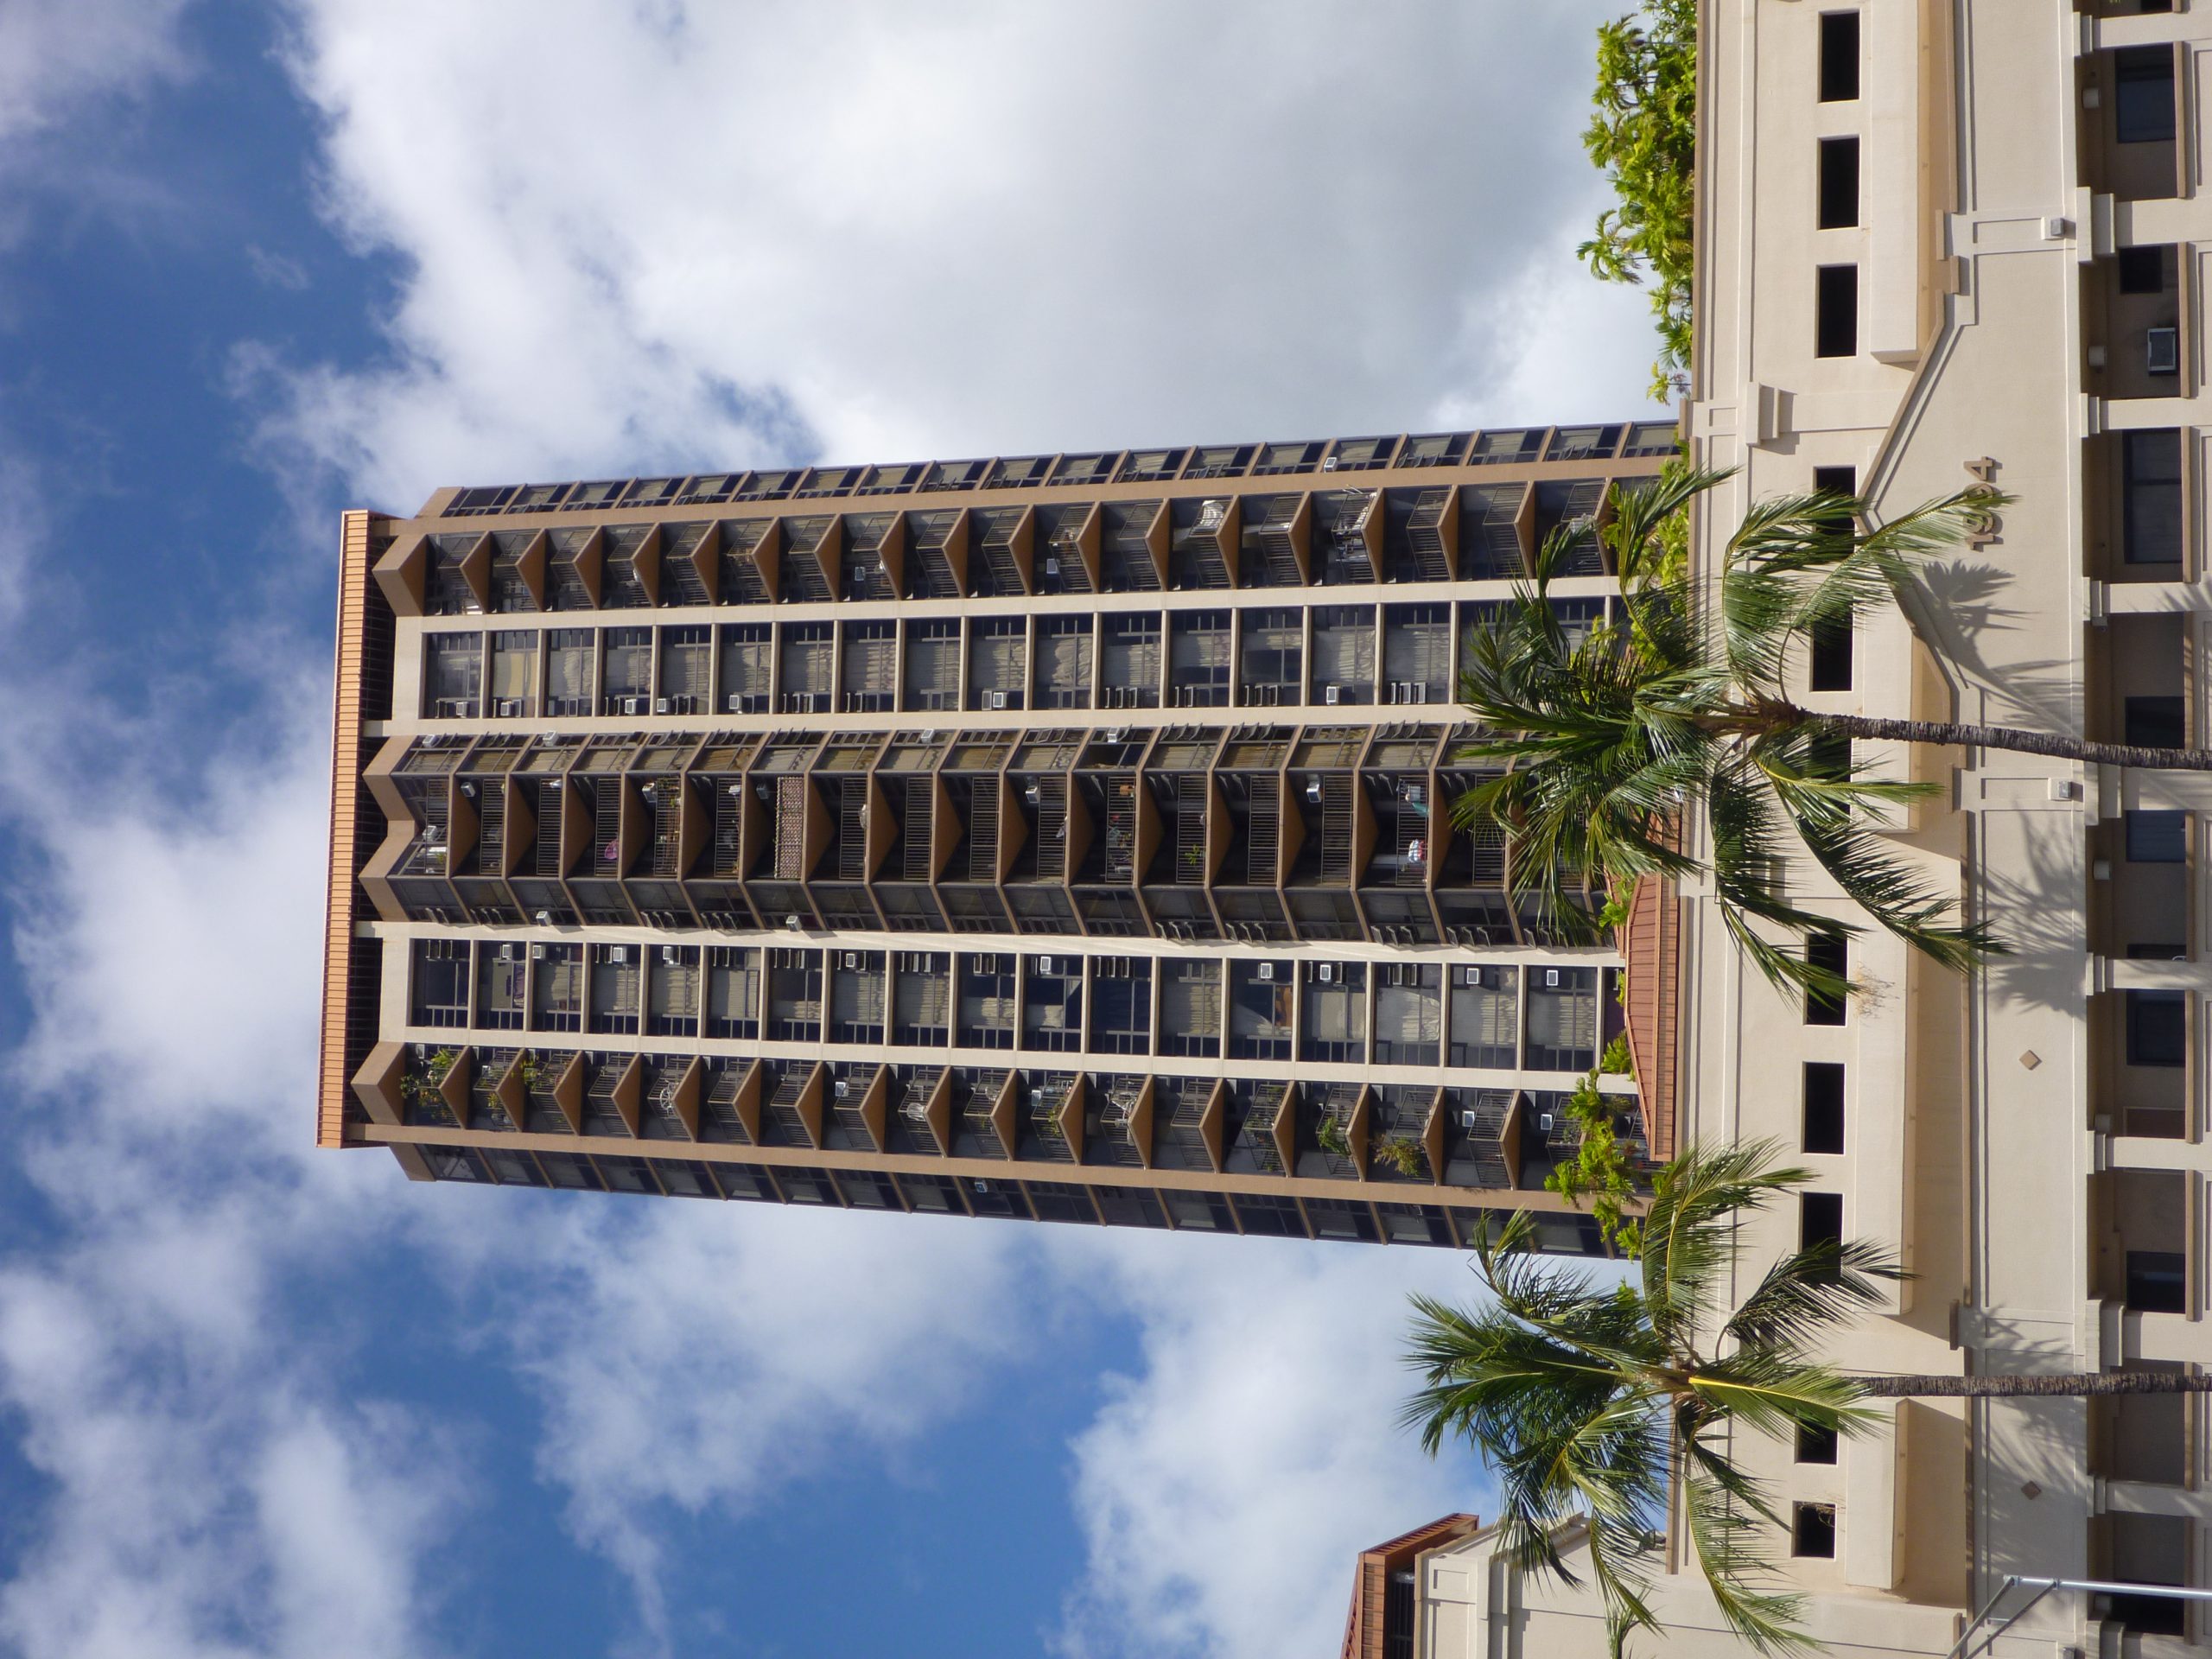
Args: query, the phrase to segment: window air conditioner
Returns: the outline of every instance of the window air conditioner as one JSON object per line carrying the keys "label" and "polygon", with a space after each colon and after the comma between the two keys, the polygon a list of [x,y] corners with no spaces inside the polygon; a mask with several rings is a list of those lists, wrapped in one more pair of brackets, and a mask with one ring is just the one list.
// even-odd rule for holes
{"label": "window air conditioner", "polygon": [[1470,988],[1478,987],[1480,983],[1480,968],[1473,966],[1465,966],[1461,970],[1461,985]]}
{"label": "window air conditioner", "polygon": [[666,696],[656,699],[654,705],[654,713],[661,715],[671,713],[671,700]]}
{"label": "window air conditioner", "polygon": [[1274,963],[1271,962],[1262,962],[1256,964],[1255,976],[1257,982],[1273,982],[1274,976]]}
{"label": "window air conditioner", "polygon": [[988,706],[993,710],[1004,710],[1007,706],[1007,693],[1001,690],[994,690],[988,693]]}
{"label": "window air conditioner", "polygon": [[835,1098],[841,1100],[848,1098],[850,1091],[850,1084],[848,1080],[840,1078],[833,1081],[833,1094]]}
{"label": "window air conditioner", "polygon": [[988,1195],[990,1189],[988,1180],[978,1179],[973,1181],[973,1191],[979,1195]]}
{"label": "window air conditioner", "polygon": [[2178,332],[2177,327],[2170,326],[2149,328],[2145,334],[2147,372],[2153,375],[2171,375],[2178,373]]}
{"label": "window air conditioner", "polygon": [[617,944],[607,947],[607,959],[611,964],[626,964],[628,961],[628,946]]}
{"label": "window air conditioner", "polygon": [[623,712],[626,715],[643,715],[649,712],[650,699],[641,696],[623,698]]}
{"label": "window air conditioner", "polygon": [[1306,798],[1309,803],[1317,804],[1320,803],[1323,794],[1321,781],[1318,778],[1309,779],[1306,787]]}
{"label": "window air conditioner", "polygon": [[1459,1115],[1461,1126],[1465,1131],[1473,1132],[1478,1128],[1478,1114],[1475,1109],[1463,1109]]}
{"label": "window air conditioner", "polygon": [[730,693],[726,697],[726,711],[730,712],[741,712],[745,700],[741,693]]}
{"label": "window air conditioner", "polygon": [[677,960],[677,947],[664,944],[660,950],[660,959],[665,964],[674,964]]}
{"label": "window air conditioner", "polygon": [[1551,1113],[1542,1113],[1538,1115],[1537,1124],[1540,1132],[1548,1135],[1554,1130],[1555,1121],[1554,1115]]}
{"label": "window air conditioner", "polygon": [[1330,684],[1324,689],[1323,701],[1325,705],[1335,706],[1339,704],[1341,688],[1334,684]]}
{"label": "window air conditioner", "polygon": [[842,964],[845,969],[850,970],[856,970],[860,965],[859,953],[853,951],[843,952]]}
{"label": "window air conditioner", "polygon": [[1561,983],[1561,971],[1555,968],[1548,968],[1544,970],[1545,977],[1544,982],[1547,988],[1557,988]]}
{"label": "window air conditioner", "polygon": [[1337,469],[1338,462],[1338,458],[1332,454],[1324,459],[1320,470],[1325,472],[1332,472]]}
{"label": "window air conditioner", "polygon": [[1048,556],[1045,562],[1045,574],[1048,576],[1058,577],[1060,573],[1060,562],[1057,556]]}
{"label": "window air conditioner", "polygon": [[1056,959],[1052,957],[1039,957],[1037,960],[1038,971],[1042,975],[1050,976],[1054,975],[1056,969]]}
{"label": "window air conditioner", "polygon": [[499,699],[495,705],[497,717],[502,718],[518,718],[522,712],[522,700],[518,698]]}
{"label": "window air conditioner", "polygon": [[1334,982],[1336,975],[1335,964],[1327,963],[1317,963],[1314,969],[1314,976],[1318,982],[1326,984]]}
{"label": "window air conditioner", "polygon": [[513,957],[513,947],[512,944],[501,944],[498,949],[498,959],[501,961],[512,961]]}

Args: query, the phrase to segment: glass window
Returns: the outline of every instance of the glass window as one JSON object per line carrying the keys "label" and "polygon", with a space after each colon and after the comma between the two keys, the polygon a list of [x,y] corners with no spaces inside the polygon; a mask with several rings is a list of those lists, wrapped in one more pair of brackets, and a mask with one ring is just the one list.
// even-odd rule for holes
{"label": "glass window", "polygon": [[2178,564],[2183,556],[2182,447],[2178,429],[2135,429],[2122,433],[2123,559],[2126,563]]}
{"label": "glass window", "polygon": [[2126,1064],[2154,1067],[2180,1067],[2185,1065],[2187,1054],[2187,1008],[2184,991],[2132,990],[2125,992]]}
{"label": "glass window", "polygon": [[1802,1150],[1810,1154],[1840,1154],[1845,1149],[1845,1067],[1836,1063],[1805,1063],[1802,1069]]}
{"label": "glass window", "polygon": [[1294,999],[1293,967],[1289,962],[1237,960],[1230,963],[1232,995],[1230,1034],[1230,1057],[1241,1059],[1287,1059],[1290,1056]]}
{"label": "glass window", "polygon": [[423,635],[423,717],[435,719],[474,719],[479,717],[484,639],[479,632],[440,632]]}
{"label": "glass window", "polygon": [[536,630],[500,630],[491,634],[491,714],[497,718],[529,718],[536,714],[536,677],[538,635]]}
{"label": "glass window", "polygon": [[1109,709],[1157,708],[1160,698],[1160,619],[1158,613],[1112,613],[1103,618],[1102,684],[1104,706]]}
{"label": "glass window", "polygon": [[414,943],[412,1023],[435,1027],[459,1027],[469,1025],[469,945],[465,940],[420,939]]}
{"label": "glass window", "polygon": [[2118,143],[2170,142],[2176,137],[2176,97],[2174,55],[2171,46],[2158,45],[2120,49],[2114,54],[2114,133]]}
{"label": "glass window", "polygon": [[1502,965],[1458,964],[1451,968],[1450,1028],[1450,1064],[1456,1068],[1510,1070],[1516,1068],[1518,1057],[1518,969]]}
{"label": "glass window", "polygon": [[1586,1071],[1596,1065],[1598,1043],[1597,972],[1594,969],[1546,966],[1529,969],[1527,1065],[1531,1070]]}
{"label": "glass window", "polygon": [[591,715],[595,706],[594,698],[595,639],[593,631],[587,629],[558,629],[549,632],[547,640],[546,714],[556,718]]}
{"label": "glass window", "polygon": [[2180,863],[2187,861],[2188,815],[2181,810],[2130,810],[2124,814],[2126,857],[2131,863]]}
{"label": "glass window", "polygon": [[707,1034],[713,1039],[753,1039],[758,1038],[761,983],[760,952],[757,948],[715,947],[709,952],[707,986]]}
{"label": "glass window", "polygon": [[[1847,979],[1849,971],[1847,939],[1844,934],[1815,934],[1806,942],[1806,961],[1816,967],[1822,968],[1839,977]],[[1841,1026],[1847,1022],[1847,998],[1808,991],[1805,1001],[1804,1023],[1809,1026]]]}

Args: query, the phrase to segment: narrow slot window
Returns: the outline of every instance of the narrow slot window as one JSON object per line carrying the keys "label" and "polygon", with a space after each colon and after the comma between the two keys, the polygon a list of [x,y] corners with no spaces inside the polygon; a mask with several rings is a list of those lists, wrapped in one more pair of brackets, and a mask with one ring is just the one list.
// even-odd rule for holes
{"label": "narrow slot window", "polygon": [[1858,273],[1856,265],[1834,265],[1817,268],[1815,304],[1815,354],[1825,359],[1855,356],[1858,347]]}
{"label": "narrow slot window", "polygon": [[1802,1139],[1802,1150],[1809,1154],[1837,1155],[1845,1151],[1845,1067],[1840,1063],[1806,1063],[1803,1067],[1803,1109]]}
{"label": "narrow slot window", "polygon": [[1820,16],[1819,61],[1819,102],[1853,101],[1859,97],[1860,18],[1858,10],[1827,12]]}
{"label": "narrow slot window", "polygon": [[1821,139],[1818,149],[1818,226],[1824,229],[1853,227],[1859,223],[1859,140],[1855,136]]}

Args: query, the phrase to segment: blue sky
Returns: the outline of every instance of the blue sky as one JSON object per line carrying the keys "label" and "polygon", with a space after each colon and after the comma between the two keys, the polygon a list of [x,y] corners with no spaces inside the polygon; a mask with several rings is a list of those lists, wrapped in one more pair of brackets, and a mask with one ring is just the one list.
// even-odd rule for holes
{"label": "blue sky", "polygon": [[873,459],[1605,417],[1637,412],[1649,348],[1639,297],[1590,283],[1570,257],[1599,199],[1578,148],[1596,4],[1214,3],[685,5],[681,0],[0,0],[0,1653],[48,1656],[505,1655],[1285,1655],[1334,1643],[1357,1548],[1484,1496],[1471,1468],[1427,1463],[1393,1427],[1403,1294],[1465,1282],[1448,1255],[413,1186],[381,1154],[315,1154],[309,1146],[335,514],[345,505],[409,512],[436,485],[748,462]]}

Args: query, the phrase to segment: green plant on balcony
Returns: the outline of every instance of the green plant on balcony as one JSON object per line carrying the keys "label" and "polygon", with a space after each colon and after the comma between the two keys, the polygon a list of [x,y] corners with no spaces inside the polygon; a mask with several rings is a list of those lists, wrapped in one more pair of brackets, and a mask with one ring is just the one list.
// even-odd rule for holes
{"label": "green plant on balcony", "polygon": [[421,1070],[410,1070],[403,1076],[401,1085],[403,1098],[411,1104],[423,1105],[438,1098],[440,1087],[459,1058],[458,1049],[445,1046],[432,1052],[423,1062]]}
{"label": "green plant on balcony", "polygon": [[1592,1071],[1577,1082],[1563,1109],[1576,1130],[1575,1156],[1554,1166],[1545,1179],[1545,1186],[1579,1207],[1586,1198],[1600,1233],[1608,1244],[1632,1261],[1643,1254],[1644,1226],[1627,1211],[1637,1195],[1639,1166],[1629,1144],[1619,1137],[1613,1106],[1598,1089],[1599,1071]]}
{"label": "green plant on balcony", "polygon": [[1394,1135],[1382,1140],[1376,1147],[1376,1156],[1388,1162],[1401,1176],[1416,1179],[1426,1171],[1426,1153],[1421,1143],[1411,1136]]}
{"label": "green plant on balcony", "polygon": [[1315,1129],[1315,1141],[1319,1149],[1338,1157],[1349,1158],[1352,1154],[1347,1128],[1344,1122],[1332,1113],[1325,1113],[1317,1122]]}
{"label": "green plant on balcony", "polygon": [[1624,1033],[1616,1035],[1606,1046],[1600,1057],[1598,1070],[1602,1074],[1614,1076],[1631,1076],[1633,1072],[1632,1057],[1627,1034]]}

